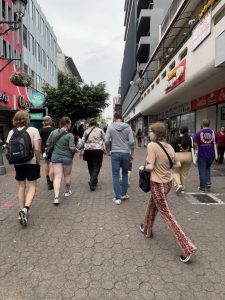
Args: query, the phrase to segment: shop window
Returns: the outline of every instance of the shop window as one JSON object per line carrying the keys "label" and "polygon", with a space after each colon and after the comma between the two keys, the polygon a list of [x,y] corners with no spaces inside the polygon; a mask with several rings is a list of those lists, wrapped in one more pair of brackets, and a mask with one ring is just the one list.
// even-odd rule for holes
{"label": "shop window", "polygon": [[170,71],[174,69],[175,67],[175,61],[173,61],[171,65],[170,64],[169,69]]}
{"label": "shop window", "polygon": [[186,57],[188,50],[187,46],[181,53],[179,56],[180,61],[181,60],[185,57]]}

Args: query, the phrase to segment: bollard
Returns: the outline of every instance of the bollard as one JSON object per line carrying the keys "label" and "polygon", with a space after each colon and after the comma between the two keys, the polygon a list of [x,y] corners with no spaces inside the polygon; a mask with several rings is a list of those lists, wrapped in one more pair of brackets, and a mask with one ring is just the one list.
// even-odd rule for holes
{"label": "bollard", "polygon": [[3,142],[0,137],[0,175],[5,175],[6,173],[6,169],[4,165],[3,156],[3,149],[2,151]]}

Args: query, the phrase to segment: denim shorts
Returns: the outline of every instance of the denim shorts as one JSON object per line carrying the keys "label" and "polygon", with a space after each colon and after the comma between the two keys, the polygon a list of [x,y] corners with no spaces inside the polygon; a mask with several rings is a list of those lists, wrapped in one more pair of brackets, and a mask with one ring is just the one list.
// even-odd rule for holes
{"label": "denim shorts", "polygon": [[54,164],[60,163],[67,166],[71,165],[73,161],[73,159],[68,157],[60,157],[52,159],[51,158],[51,162]]}

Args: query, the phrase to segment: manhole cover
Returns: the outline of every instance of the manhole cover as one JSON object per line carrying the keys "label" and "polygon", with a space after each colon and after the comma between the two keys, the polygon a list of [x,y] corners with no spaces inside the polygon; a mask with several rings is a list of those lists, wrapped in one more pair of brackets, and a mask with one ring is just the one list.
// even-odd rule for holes
{"label": "manhole cover", "polygon": [[186,192],[185,197],[190,203],[195,204],[225,204],[225,203],[214,195],[213,194],[209,194],[205,193],[206,194],[196,193],[187,193]]}

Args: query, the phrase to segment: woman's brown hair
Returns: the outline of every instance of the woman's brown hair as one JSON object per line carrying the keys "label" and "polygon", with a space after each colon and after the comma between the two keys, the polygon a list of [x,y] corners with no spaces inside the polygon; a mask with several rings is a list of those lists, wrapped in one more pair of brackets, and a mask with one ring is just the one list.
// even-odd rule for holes
{"label": "woman's brown hair", "polygon": [[28,125],[30,121],[29,113],[27,111],[21,110],[19,111],[17,111],[13,118],[13,126],[17,128],[19,127],[28,126]]}
{"label": "woman's brown hair", "polygon": [[151,125],[150,124],[150,128],[155,135],[156,135],[156,139],[160,141],[164,140],[166,139],[167,131],[165,124],[162,122],[157,122],[155,123]]}
{"label": "woman's brown hair", "polygon": [[65,127],[69,127],[67,126],[71,125],[71,119],[68,117],[62,117],[60,120],[60,128]]}

